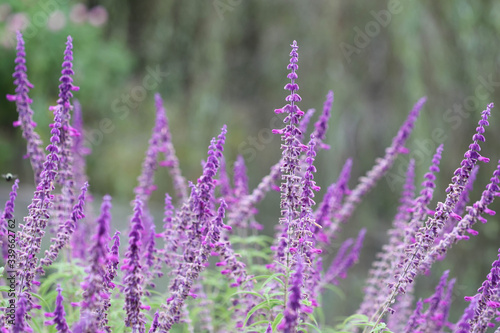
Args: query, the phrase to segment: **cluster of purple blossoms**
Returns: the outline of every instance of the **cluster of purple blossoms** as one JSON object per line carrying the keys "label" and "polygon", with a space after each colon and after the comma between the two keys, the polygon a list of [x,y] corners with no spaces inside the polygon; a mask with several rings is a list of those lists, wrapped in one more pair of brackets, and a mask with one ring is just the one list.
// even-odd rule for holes
{"label": "cluster of purple blossoms", "polygon": [[[308,127],[314,115],[314,108],[303,113],[298,106],[298,46],[296,40],[291,44],[286,105],[274,112],[284,115],[284,128],[272,130],[282,138],[282,156],[253,191],[249,190],[245,161],[241,156],[236,158],[232,182],[227,170],[223,152],[227,134],[226,125],[211,142],[197,183],[187,183],[181,174],[161,96],[156,93],[156,120],[135,191],[134,211],[129,226],[127,251],[120,258],[120,231],[111,236],[111,196],[103,196],[100,215],[95,219],[87,212],[92,198],[84,168],[84,136],[80,104],[71,105],[74,92],[72,38],[67,39],[57,105],[51,108],[54,114],[50,142],[44,153],[33,122],[23,39],[19,33],[15,73],[16,94],[7,97],[16,103],[19,119],[14,125],[21,127],[34,173],[36,190],[16,240],[17,278],[14,320],[10,320],[6,310],[0,312],[0,333],[33,332],[41,310],[45,306],[44,324],[64,333],[112,332],[119,329],[116,317],[124,317],[122,324],[135,333],[167,333],[182,325],[189,331],[228,332],[274,332],[297,333],[318,324],[314,317],[321,308],[321,295],[328,286],[339,284],[359,258],[367,230],[362,228],[357,237],[336,245],[340,226],[350,218],[359,202],[387,172],[399,154],[407,153],[405,146],[426,98],[417,102],[385,153],[351,191],[348,186],[353,160],[348,158],[335,183],[329,185],[321,201],[316,205],[315,159],[319,150],[329,148],[325,142],[334,96],[332,91],[328,92],[322,111],[306,143]],[[488,162],[488,158],[481,156],[479,143],[485,141],[484,134],[493,105],[489,104],[483,112],[471,144],[446,191],[446,200],[430,208],[443,147],[439,146],[424,177],[420,194],[415,197],[415,161],[410,161],[397,213],[388,234],[388,242],[379,253],[366,282],[365,297],[357,313],[365,332],[375,332],[386,326],[394,332],[484,332],[494,325],[500,306],[500,259],[493,262],[491,270],[475,296],[464,298],[470,303],[457,323],[450,322],[449,316],[455,279],[449,279],[450,271],[444,272],[431,297],[418,300],[413,284],[418,275],[427,274],[435,261],[444,259],[451,246],[479,233],[473,227],[477,221],[487,223],[484,214],[495,215],[490,206],[500,192],[500,161],[479,200],[469,205],[478,161]],[[256,236],[263,227],[257,220],[257,205],[272,188],[281,191],[280,215],[271,256],[259,252],[258,269],[252,255],[262,249],[262,244],[240,246],[238,240]],[[163,230],[157,234],[155,220],[148,208],[152,193],[156,188],[154,175],[159,166],[167,167],[173,180],[176,201],[166,192],[164,205]],[[13,219],[19,181],[16,180],[0,217],[0,244],[5,262],[12,251],[8,237],[8,220]],[[62,255],[85,272],[83,277],[75,276],[56,285],[50,275]],[[54,312],[34,296],[38,289],[51,291],[55,299]],[[154,281],[165,273],[169,280],[168,290],[163,295]],[[227,314],[220,314],[220,295],[231,295]],[[53,234],[49,248],[41,258],[41,244],[47,232]],[[329,266],[323,263],[335,247],[336,252]],[[74,309],[65,306],[65,299],[70,300]],[[270,275],[253,275],[266,269]],[[361,328],[343,327],[356,333]],[[261,260],[273,256],[274,263]],[[75,292],[76,280],[82,288]]]}

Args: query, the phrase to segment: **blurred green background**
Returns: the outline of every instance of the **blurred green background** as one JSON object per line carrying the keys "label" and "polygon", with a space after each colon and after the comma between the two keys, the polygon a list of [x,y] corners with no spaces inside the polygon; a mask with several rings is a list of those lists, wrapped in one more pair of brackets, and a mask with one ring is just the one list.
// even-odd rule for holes
{"label": "blurred green background", "polygon": [[[279,136],[269,137],[274,109],[284,105],[289,45],[295,39],[299,45],[299,80],[302,109],[316,108],[316,121],[328,90],[335,90],[335,99],[327,142],[332,148],[318,155],[316,180],[324,189],[335,180],[346,158],[354,157],[352,185],[373,165],[375,158],[382,155],[412,106],[421,96],[429,98],[408,144],[417,160],[418,184],[438,144],[444,143],[445,149],[434,202],[444,200],[444,190],[469,143],[480,114],[489,102],[500,102],[500,57],[498,53],[500,26],[500,1],[434,1],[271,1],[214,0],[206,1],[117,1],[9,0],[0,4],[0,91],[2,95],[14,92],[12,75],[15,55],[14,31],[21,28],[25,35],[29,79],[36,86],[31,92],[38,132],[47,143],[51,118],[48,106],[56,104],[62,56],[67,34],[74,39],[75,83],[82,89],[74,94],[82,103],[88,146],[93,150],[87,161],[92,191],[98,195],[109,193],[126,207],[131,199],[154,120],[154,93],[158,91],[164,98],[174,142],[184,176],[193,181],[199,176],[210,138],[218,134],[223,123],[229,125],[225,156],[230,165],[239,153],[245,157],[249,171],[250,187],[254,187],[280,157]],[[354,236],[363,225],[369,230],[360,263],[342,286],[347,296],[344,302],[330,302],[338,296],[326,294],[332,312],[339,316],[348,314],[356,309],[362,296],[362,283],[370,263],[386,238],[385,233],[395,212],[408,155],[396,160],[389,182],[385,178],[367,197],[345,228],[342,238]],[[479,236],[454,247],[446,261],[435,266],[434,274],[440,275],[445,268],[458,278],[454,321],[465,306],[463,296],[473,294],[486,275],[500,245],[498,219],[493,217],[487,225],[478,225]],[[17,118],[14,104],[0,97],[0,171],[18,173],[28,193],[32,176],[28,162],[22,159],[26,148],[19,129],[11,126]],[[472,200],[478,199],[500,157],[500,118],[494,109],[482,153],[493,161],[482,166]],[[273,192],[259,208],[261,221],[269,234],[279,215],[279,195]],[[168,173],[162,169],[157,175],[159,189],[152,197],[153,204],[161,208],[164,192],[172,190]],[[418,285],[422,297],[429,297],[438,277],[419,278]],[[157,88],[145,89],[144,79],[159,71]],[[3,184],[2,193],[6,193],[8,185]]]}

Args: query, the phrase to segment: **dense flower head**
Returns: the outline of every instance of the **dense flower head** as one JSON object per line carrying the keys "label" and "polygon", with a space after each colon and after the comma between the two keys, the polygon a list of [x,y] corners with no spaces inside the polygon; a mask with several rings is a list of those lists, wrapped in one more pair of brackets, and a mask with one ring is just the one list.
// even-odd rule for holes
{"label": "dense flower head", "polygon": [[328,129],[328,122],[331,116],[331,111],[334,99],[334,95],[333,91],[329,91],[326,97],[324,104],[323,111],[315,125],[314,138],[319,142],[319,146],[324,149],[330,148],[323,142],[326,137],[326,133]]}

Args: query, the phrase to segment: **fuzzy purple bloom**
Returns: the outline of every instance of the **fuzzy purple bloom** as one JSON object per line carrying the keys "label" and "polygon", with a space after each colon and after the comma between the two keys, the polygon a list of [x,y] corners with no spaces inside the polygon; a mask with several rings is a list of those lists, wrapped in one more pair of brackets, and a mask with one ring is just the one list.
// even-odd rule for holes
{"label": "fuzzy purple bloom", "polygon": [[[355,243],[351,239],[346,240],[340,248],[330,267],[326,273],[323,278],[322,285],[331,284],[338,284],[340,278],[346,278],[348,269],[354,265],[358,261],[364,238],[366,234],[366,230],[364,227],[359,233]],[[347,253],[348,249],[354,243],[349,253]]]}
{"label": "fuzzy purple bloom", "polygon": [[45,159],[45,155],[40,137],[35,131],[36,124],[33,120],[33,110],[31,109],[32,99],[28,96],[29,90],[34,87],[29,81],[27,75],[25,44],[21,33],[17,31],[17,53],[15,70],[13,77],[15,78],[14,83],[16,86],[15,95],[7,95],[8,101],[15,101],[19,116],[18,120],[14,122],[14,126],[21,126],[23,138],[27,141],[27,157],[29,157],[34,174],[36,184],[40,183],[41,179],[41,174],[43,170],[43,163]]}
{"label": "fuzzy purple bloom", "polygon": [[26,317],[28,312],[27,306],[28,308],[28,301],[26,297],[24,291],[19,297],[17,301],[16,308],[14,324],[12,327],[12,333],[20,333],[33,332],[32,327],[31,329],[26,321]]}
{"label": "fuzzy purple bloom", "polygon": [[141,255],[141,239],[143,228],[142,217],[142,203],[139,195],[137,195],[135,200],[134,215],[131,221],[131,230],[129,234],[129,243],[128,250],[125,255],[124,263],[121,267],[121,270],[126,271],[123,279],[125,299],[124,309],[126,312],[125,325],[132,328],[134,332],[145,333],[145,315],[140,311],[146,308],[141,301],[143,294],[143,284],[144,280],[142,268],[140,261]]}
{"label": "fuzzy purple bloom", "polygon": [[148,332],[149,333],[156,333],[157,330],[159,325],[158,326],[159,317],[159,313],[160,312],[156,311],[150,328]]}
{"label": "fuzzy purple bloom", "polygon": [[178,199],[182,202],[188,199],[186,180],[182,175],[179,166],[179,162],[175,152],[171,137],[168,120],[165,116],[165,110],[163,105],[163,101],[160,94],[156,93],[155,96],[158,124],[157,124],[161,140],[161,145],[158,150],[164,153],[165,159],[158,164],[161,166],[167,167],[171,176]]}
{"label": "fuzzy purple bloom", "polygon": [[301,133],[300,138],[299,136],[300,141],[303,141],[304,137],[304,135],[307,131],[308,126],[311,120],[311,119],[315,112],[315,109],[308,109],[305,113],[298,126]]}
{"label": "fuzzy purple bloom", "polygon": [[56,289],[58,293],[56,299],[56,307],[54,312],[50,313],[45,313],[45,317],[54,318],[45,322],[44,325],[48,326],[55,325],[58,333],[72,333],[68,326],[66,322],[66,317],[65,319],[66,314],[64,309],[62,291],[60,284],[59,283]]}
{"label": "fuzzy purple bloom", "polygon": [[328,122],[331,116],[331,111],[334,99],[334,95],[333,91],[329,91],[326,97],[324,104],[323,111],[318,120],[315,124],[315,130],[313,133],[316,141],[319,147],[323,149],[327,149],[330,147],[322,142],[326,139],[326,133],[328,129]]}

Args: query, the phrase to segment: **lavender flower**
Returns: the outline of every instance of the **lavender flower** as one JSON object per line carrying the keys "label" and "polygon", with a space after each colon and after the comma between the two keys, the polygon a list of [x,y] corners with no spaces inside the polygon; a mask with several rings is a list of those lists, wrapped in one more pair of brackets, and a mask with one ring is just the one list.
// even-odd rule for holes
{"label": "lavender flower", "polygon": [[150,333],[156,333],[157,329],[158,329],[159,313],[160,312],[156,311],[149,331],[147,332]]}
{"label": "lavender flower", "polygon": [[416,305],[416,309],[412,315],[409,319],[404,329],[404,332],[416,332],[416,330],[422,319],[422,314],[423,304],[422,300],[419,300]]}
{"label": "lavender flower", "polygon": [[115,288],[115,284],[112,282],[117,274],[117,269],[119,262],[119,256],[120,236],[119,238],[120,232],[116,231],[113,237],[113,243],[112,247],[109,252],[108,256],[107,271],[105,281],[106,279],[107,289],[111,289]]}
{"label": "lavender flower", "polygon": [[304,117],[301,120],[298,127],[301,133],[300,137],[299,135],[299,140],[302,141],[303,141],[304,137],[304,135],[307,131],[308,126],[311,120],[311,119],[315,112],[315,109],[308,109],[305,113]]}
{"label": "lavender flower", "polygon": [[273,133],[281,134],[283,143],[282,148],[283,163],[281,165],[282,182],[281,189],[281,213],[280,224],[286,226],[287,232],[286,241],[287,245],[286,258],[277,258],[288,266],[288,256],[289,252],[297,252],[296,243],[291,243],[295,233],[299,231],[300,225],[298,220],[299,216],[300,206],[298,194],[300,190],[300,183],[301,178],[298,174],[300,170],[300,162],[299,158],[301,153],[306,147],[301,144],[299,137],[301,134],[297,126],[300,118],[304,113],[294,104],[302,99],[296,92],[299,88],[295,81],[297,77],[296,71],[298,67],[297,63],[298,59],[298,47],[295,40],[292,45],[292,50],[290,54],[290,63],[287,68],[291,70],[287,77],[292,81],[284,87],[290,91],[290,95],[285,99],[291,103],[286,105],[281,109],[276,109],[275,113],[288,113],[283,122],[287,124],[284,129],[273,130]]}
{"label": "lavender flower", "polygon": [[142,203],[139,195],[137,195],[135,200],[134,215],[131,221],[131,230],[129,234],[129,245],[128,250],[125,255],[126,258],[121,268],[126,272],[123,278],[125,301],[124,310],[125,308],[127,316],[125,320],[126,327],[131,327],[133,332],[145,333],[145,317],[141,310],[147,308],[142,303],[141,299],[143,295],[143,291],[142,287],[144,280],[141,263],[140,264],[141,252],[141,236],[143,228],[142,219]]}
{"label": "lavender flower", "polygon": [[63,304],[62,288],[59,283],[56,289],[58,293],[56,299],[56,307],[54,312],[50,313],[45,313],[45,316],[48,317],[55,318],[44,323],[46,326],[56,325],[57,333],[72,333],[68,326],[66,322],[66,315]]}
{"label": "lavender flower", "polygon": [[17,31],[17,56],[15,61],[16,65],[13,76],[15,79],[14,83],[16,86],[16,95],[7,95],[8,101],[15,101],[19,116],[18,120],[14,122],[14,126],[21,126],[23,138],[27,141],[27,157],[29,157],[34,174],[36,184],[39,184],[41,180],[41,174],[43,170],[43,163],[45,159],[45,154],[42,147],[42,142],[39,135],[35,131],[36,124],[33,120],[33,110],[31,109],[32,99],[28,97],[29,90],[34,87],[29,81],[27,75],[25,44],[21,33]]}
{"label": "lavender flower", "polygon": [[442,276],[439,283],[436,288],[434,294],[428,299],[424,300],[424,303],[429,303],[429,306],[426,311],[422,314],[421,321],[418,327],[418,331],[427,332],[441,332],[442,328],[447,324],[447,318],[449,310],[449,306],[451,299],[451,294],[455,281],[453,278],[449,283],[447,282],[449,271],[445,271]]}
{"label": "lavender flower", "polygon": [[346,278],[348,269],[354,265],[358,260],[364,238],[366,234],[366,230],[364,227],[359,233],[357,238],[349,253],[346,253],[348,248],[353,244],[352,240],[346,240],[340,248],[330,267],[327,272],[324,276],[321,285],[324,286],[328,284],[338,284],[339,278]]}
{"label": "lavender flower", "polygon": [[333,91],[329,91],[326,97],[324,104],[323,111],[317,122],[315,124],[315,130],[313,133],[316,141],[320,148],[325,149],[329,149],[328,145],[324,144],[323,142],[325,139],[328,128],[328,122],[331,116],[331,110],[333,103],[334,99],[334,95]]}
{"label": "lavender flower", "polygon": [[[157,116],[162,121],[160,130],[162,147],[160,145],[159,150],[165,154],[165,160],[159,163],[162,166],[168,167],[178,198],[181,202],[187,200],[187,187],[185,178],[181,174],[179,167],[179,163],[171,138],[169,126],[167,118],[164,116],[165,110],[163,106],[163,102],[159,94],[155,94]],[[161,117],[158,115],[164,115]]]}
{"label": "lavender flower", "polygon": [[337,181],[329,186],[324,196],[322,201],[315,212],[315,222],[322,227],[315,227],[314,233],[318,240],[329,245],[331,240],[329,235],[334,235],[335,231],[331,231],[331,220],[340,209],[343,197],[349,192],[347,185],[350,178],[350,174],[352,166],[352,159],[350,158],[346,160],[337,180]]}

